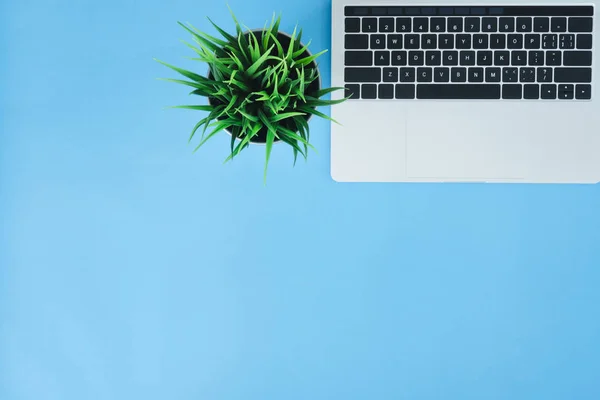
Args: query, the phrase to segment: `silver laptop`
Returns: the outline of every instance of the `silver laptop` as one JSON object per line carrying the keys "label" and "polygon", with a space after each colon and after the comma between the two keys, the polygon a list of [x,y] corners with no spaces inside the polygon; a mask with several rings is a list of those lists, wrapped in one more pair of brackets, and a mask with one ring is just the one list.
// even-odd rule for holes
{"label": "silver laptop", "polygon": [[[520,1],[462,1],[408,2],[384,0],[332,0],[332,86],[344,87],[351,100],[332,108],[332,117],[342,125],[332,124],[331,173],[334,180],[345,182],[503,182],[526,183],[596,183],[600,181],[600,94],[594,81],[600,76],[598,53],[598,22],[595,18],[595,7],[600,0],[584,2],[550,0],[527,3]],[[334,98],[342,98],[341,90]]]}

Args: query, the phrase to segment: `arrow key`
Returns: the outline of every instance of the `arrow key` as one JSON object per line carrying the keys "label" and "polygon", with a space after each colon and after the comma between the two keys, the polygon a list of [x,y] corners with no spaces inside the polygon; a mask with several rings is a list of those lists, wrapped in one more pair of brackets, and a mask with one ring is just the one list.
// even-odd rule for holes
{"label": "arrow key", "polygon": [[590,100],[591,98],[591,85],[582,84],[578,84],[577,86],[576,84],[576,89],[575,93],[576,95],[576,99],[581,100]]}
{"label": "arrow key", "polygon": [[561,99],[573,99],[574,97],[574,85],[570,84],[562,84],[558,86],[558,98]]}

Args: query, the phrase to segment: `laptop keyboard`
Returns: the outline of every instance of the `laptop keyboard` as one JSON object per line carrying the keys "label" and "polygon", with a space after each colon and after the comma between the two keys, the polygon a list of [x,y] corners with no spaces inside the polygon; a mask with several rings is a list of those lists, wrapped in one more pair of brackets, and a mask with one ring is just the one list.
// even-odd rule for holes
{"label": "laptop keyboard", "polygon": [[373,7],[346,6],[345,11],[345,33],[344,80],[348,95],[353,99],[446,99],[527,100],[591,100],[593,19],[594,10],[592,6],[523,6],[491,7]]}

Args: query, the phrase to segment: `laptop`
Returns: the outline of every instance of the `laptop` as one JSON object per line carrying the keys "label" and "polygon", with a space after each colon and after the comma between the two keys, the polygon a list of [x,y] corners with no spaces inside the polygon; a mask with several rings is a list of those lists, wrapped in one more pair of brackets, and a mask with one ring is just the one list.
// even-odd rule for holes
{"label": "laptop", "polygon": [[[600,75],[597,45],[599,24],[595,17],[595,8],[600,0],[584,2],[547,0],[528,3],[521,1],[468,1],[404,2],[396,0],[332,0],[332,86],[345,88],[350,100],[332,108],[332,117],[340,123],[331,126],[331,176],[339,182],[496,182],[519,183],[596,183],[600,181],[600,93],[595,82]],[[344,94],[340,91],[332,97],[341,98]]]}

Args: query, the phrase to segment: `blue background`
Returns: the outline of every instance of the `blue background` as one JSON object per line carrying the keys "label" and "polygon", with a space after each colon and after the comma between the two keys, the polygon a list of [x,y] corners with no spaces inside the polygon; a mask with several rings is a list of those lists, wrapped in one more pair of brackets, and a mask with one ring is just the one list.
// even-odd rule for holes
{"label": "blue background", "polygon": [[[224,1],[97,0],[81,2],[62,0],[6,0],[0,3],[0,400],[43,399],[462,399],[600,399],[600,186],[445,184],[336,184],[329,176],[329,124],[315,119],[311,123],[313,141],[319,152],[293,168],[290,149],[276,145],[266,188],[262,181],[264,147],[253,147],[224,167],[229,138],[223,133],[195,155],[187,144],[188,132],[203,113],[163,108],[192,101],[185,88],[154,79],[175,75],[152,60],[153,56],[186,67],[206,69],[182,57],[193,55],[179,40],[189,38],[175,21],[187,21],[212,32],[205,15],[231,30],[232,24]],[[283,11],[283,29],[289,32],[297,22],[303,26],[315,52],[330,46],[330,1],[230,0],[230,5],[248,27],[262,27],[273,11]],[[330,60],[323,56],[321,66],[325,86],[330,82]]]}

